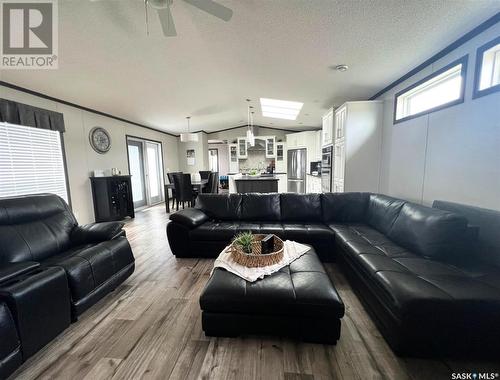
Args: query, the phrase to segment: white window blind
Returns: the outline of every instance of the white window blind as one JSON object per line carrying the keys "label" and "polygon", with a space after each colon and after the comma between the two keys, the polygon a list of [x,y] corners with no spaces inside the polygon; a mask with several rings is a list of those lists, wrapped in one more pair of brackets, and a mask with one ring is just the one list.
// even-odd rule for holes
{"label": "white window blind", "polygon": [[51,193],[56,194],[68,201],[65,172],[61,142],[59,132],[4,123],[0,123],[0,197],[40,193]]}

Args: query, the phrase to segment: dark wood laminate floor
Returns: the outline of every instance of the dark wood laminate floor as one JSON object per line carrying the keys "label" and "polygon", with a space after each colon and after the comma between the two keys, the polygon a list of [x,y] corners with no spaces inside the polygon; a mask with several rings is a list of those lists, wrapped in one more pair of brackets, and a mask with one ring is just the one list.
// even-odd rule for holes
{"label": "dark wood laminate floor", "polygon": [[334,264],[326,266],[346,306],[346,315],[343,319],[341,339],[336,346],[300,343],[291,340],[268,337],[248,337],[236,339],[206,338],[202,332],[198,298],[209,276],[213,261],[208,259],[176,259],[170,252],[165,232],[165,226],[168,219],[163,204],[137,213],[136,219],[127,223],[126,230],[136,258],[136,270],[131,278],[83,315],[80,320],[22,366],[11,378],[24,379],[198,379],[337,379],[450,379],[453,372],[474,371],[496,372],[500,371],[500,363],[475,361],[431,360],[399,358],[394,355],[364,310],[348,283]]}

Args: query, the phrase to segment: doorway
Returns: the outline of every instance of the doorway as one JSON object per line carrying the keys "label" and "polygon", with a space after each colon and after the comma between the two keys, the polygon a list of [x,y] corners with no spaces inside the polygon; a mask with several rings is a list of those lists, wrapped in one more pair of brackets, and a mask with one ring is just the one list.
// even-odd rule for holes
{"label": "doorway", "polygon": [[219,166],[218,153],[218,149],[214,148],[210,148],[208,151],[209,155],[209,170],[213,172],[219,172]]}
{"label": "doorway", "polygon": [[129,172],[131,176],[133,203],[136,209],[142,207],[154,205],[163,201],[163,173],[162,150],[161,142],[146,140],[131,136],[127,136],[127,148],[129,168]]}

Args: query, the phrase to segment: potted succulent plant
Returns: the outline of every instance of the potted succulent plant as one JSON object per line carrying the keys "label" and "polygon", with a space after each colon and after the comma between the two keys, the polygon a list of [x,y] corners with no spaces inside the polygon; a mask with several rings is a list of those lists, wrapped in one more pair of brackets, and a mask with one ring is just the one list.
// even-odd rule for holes
{"label": "potted succulent plant", "polygon": [[253,234],[249,231],[248,232],[244,232],[237,234],[233,240],[233,244],[241,248],[242,251],[246,253],[251,254],[252,252],[252,244],[254,240],[254,238]]}

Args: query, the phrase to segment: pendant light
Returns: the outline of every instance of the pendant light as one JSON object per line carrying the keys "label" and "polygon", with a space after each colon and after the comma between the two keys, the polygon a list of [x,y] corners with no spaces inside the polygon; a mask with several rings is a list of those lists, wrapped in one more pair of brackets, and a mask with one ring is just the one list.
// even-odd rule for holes
{"label": "pendant light", "polygon": [[251,147],[255,146],[255,137],[253,133],[253,124],[251,110],[253,108],[250,104],[251,99],[245,99],[248,103],[247,112],[247,132],[246,134],[247,138],[247,142]]}
{"label": "pendant light", "polygon": [[180,138],[181,142],[198,142],[198,133],[190,133],[190,116],[188,116],[187,118],[186,116],[187,122],[187,133],[182,133],[180,134]]}
{"label": "pendant light", "polygon": [[250,144],[252,147],[255,146],[255,137],[253,127],[253,117],[254,111],[251,111],[250,114]]}

